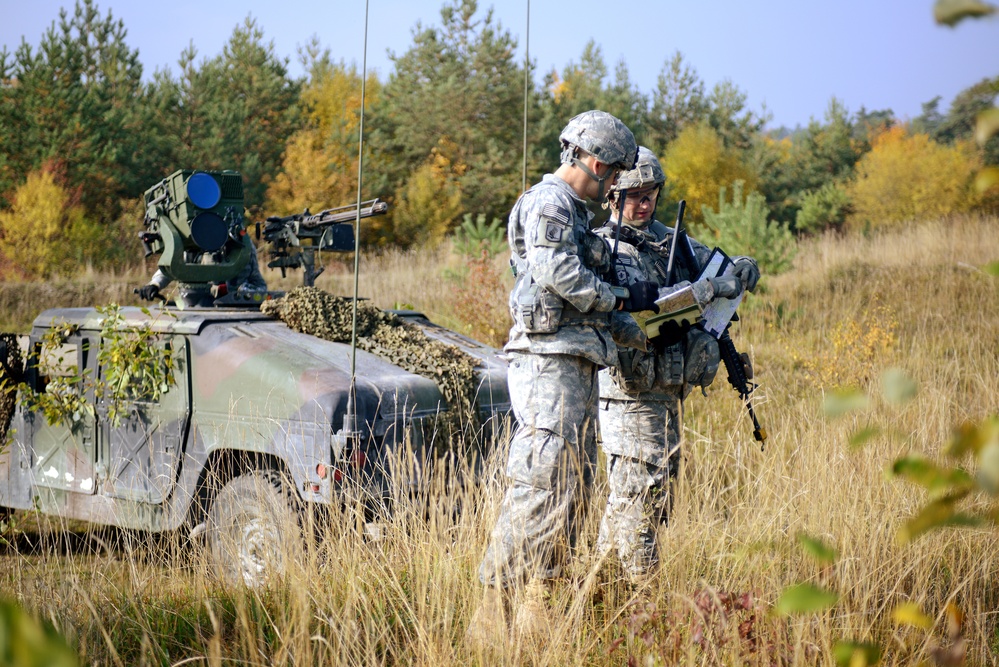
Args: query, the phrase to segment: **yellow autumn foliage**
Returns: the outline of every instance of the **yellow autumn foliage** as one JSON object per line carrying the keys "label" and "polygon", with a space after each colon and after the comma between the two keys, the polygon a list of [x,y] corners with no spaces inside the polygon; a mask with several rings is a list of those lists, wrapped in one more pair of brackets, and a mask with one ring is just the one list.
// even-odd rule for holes
{"label": "yellow autumn foliage", "polygon": [[855,178],[848,189],[854,211],[846,223],[849,229],[871,229],[967,211],[977,203],[972,183],[979,161],[971,144],[963,142],[947,145],[937,143],[925,134],[909,134],[903,126],[895,126],[875,138],[871,151],[863,156],[857,164]]}
{"label": "yellow autumn foliage", "polygon": [[676,200],[685,199],[690,223],[696,226],[704,221],[702,205],[714,206],[718,201],[722,188],[743,180],[745,191],[753,191],[757,180],[755,173],[744,162],[737,151],[725,147],[723,140],[706,121],[683,129],[675,141],[670,144],[662,161],[671,197]]}
{"label": "yellow autumn foliage", "polygon": [[24,183],[15,190],[10,208],[0,212],[0,254],[9,273],[29,278],[44,278],[71,269],[70,264],[78,264],[89,258],[92,243],[97,240],[100,230],[86,218],[83,206],[71,204],[69,195],[55,180],[51,173],[43,171],[30,172]]}
{"label": "yellow autumn foliage", "polygon": [[396,193],[397,202],[393,216],[392,241],[403,247],[426,243],[434,245],[442,241],[455,225],[462,210],[462,194],[458,180],[464,170],[462,165],[453,163],[448,156],[454,153],[452,143],[446,139],[442,139],[425,162],[414,171],[401,190]]}
{"label": "yellow autumn foliage", "polygon": [[[317,70],[301,96],[307,119],[306,127],[292,135],[286,145],[281,171],[267,190],[267,213],[283,215],[300,212],[308,208],[314,213],[323,209],[350,203],[356,200],[358,134],[360,118],[361,78],[355,68],[340,64]],[[377,76],[370,75],[366,86],[365,105],[368,109],[376,102],[380,92]]]}
{"label": "yellow autumn foliage", "polygon": [[874,379],[885,367],[890,356],[899,346],[899,317],[891,307],[876,300],[852,318],[841,320],[834,324],[825,344],[817,354],[805,354],[793,347],[788,347],[788,354],[795,365],[803,370],[815,386],[824,389],[840,389],[862,386]]}

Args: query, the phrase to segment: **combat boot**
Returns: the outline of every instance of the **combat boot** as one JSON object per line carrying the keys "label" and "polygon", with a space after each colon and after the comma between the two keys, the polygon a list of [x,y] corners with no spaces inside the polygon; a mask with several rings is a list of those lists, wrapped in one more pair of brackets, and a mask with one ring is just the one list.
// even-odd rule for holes
{"label": "combat boot", "polygon": [[518,590],[516,615],[514,621],[514,633],[521,641],[529,643],[537,643],[549,639],[553,626],[552,613],[550,600],[551,593],[546,582],[538,578],[531,578],[523,589]]}
{"label": "combat boot", "polygon": [[466,632],[466,640],[471,647],[480,650],[492,649],[497,650],[503,647],[508,639],[508,624],[509,612],[508,597],[503,589],[492,586],[485,586],[482,601],[472,617]]}

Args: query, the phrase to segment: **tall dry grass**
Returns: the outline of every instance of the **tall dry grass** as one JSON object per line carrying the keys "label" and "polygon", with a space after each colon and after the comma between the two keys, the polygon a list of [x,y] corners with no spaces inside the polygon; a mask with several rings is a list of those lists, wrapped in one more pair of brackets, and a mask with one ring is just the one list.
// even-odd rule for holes
{"label": "tall dry grass", "polygon": [[[751,353],[758,371],[757,410],[771,437],[761,453],[743,408],[720,376],[708,397],[694,395],[686,402],[684,460],[671,524],[660,531],[663,560],[660,572],[644,586],[631,587],[611,563],[599,564],[591,550],[605,489],[601,479],[571,570],[553,588],[556,625],[543,645],[510,644],[489,655],[467,647],[462,637],[481,594],[475,573],[502,497],[502,448],[489,460],[478,484],[437,476],[420,499],[398,490],[394,515],[380,526],[381,539],[364,538],[350,509],[321,518],[303,563],[284,583],[260,592],[221,589],[203,570],[195,553],[179,541],[106,531],[90,535],[40,529],[15,538],[1,556],[0,589],[54,625],[72,642],[87,665],[262,665],[619,664],[832,665],[833,644],[844,638],[879,644],[884,664],[907,665],[931,660],[933,650],[947,644],[945,607],[952,602],[966,614],[967,665],[996,664],[999,650],[997,531],[953,529],[932,533],[905,547],[896,541],[897,530],[925,499],[918,490],[885,474],[893,459],[912,450],[935,455],[955,424],[994,413],[999,400],[999,283],[976,267],[999,258],[999,219],[960,218],[918,225],[873,238],[830,236],[804,244],[793,272],[766,280],[747,302],[733,339]],[[450,312],[449,256],[399,253],[362,261],[361,291],[382,306],[411,305],[439,319]],[[842,595],[832,610],[786,618],[768,612],[784,588],[807,580]],[[823,414],[823,398],[840,385],[856,385],[874,396],[869,408],[834,419]],[[918,382],[919,393],[908,403],[894,404],[879,398],[882,371],[899,367]],[[918,603],[934,620],[929,632],[895,624],[890,613],[901,602]],[[815,564],[795,543],[799,532],[822,539],[839,552],[833,565]],[[351,280],[346,272],[330,269],[321,279],[343,294]],[[847,445],[852,434],[865,426],[877,426],[879,434],[857,449]]]}

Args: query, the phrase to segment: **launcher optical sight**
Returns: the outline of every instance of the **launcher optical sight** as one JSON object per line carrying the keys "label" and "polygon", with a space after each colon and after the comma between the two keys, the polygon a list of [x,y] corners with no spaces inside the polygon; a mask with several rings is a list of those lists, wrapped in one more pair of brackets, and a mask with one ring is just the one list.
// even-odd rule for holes
{"label": "launcher optical sight", "polygon": [[185,301],[195,303],[197,294],[208,293],[210,286],[236,277],[249,259],[251,247],[245,231],[242,177],[237,171],[209,171],[179,170],[147,190],[144,196],[146,210],[144,222],[145,230],[140,235],[147,257],[160,252],[157,263],[160,270],[170,278],[180,284],[181,291],[190,295]]}

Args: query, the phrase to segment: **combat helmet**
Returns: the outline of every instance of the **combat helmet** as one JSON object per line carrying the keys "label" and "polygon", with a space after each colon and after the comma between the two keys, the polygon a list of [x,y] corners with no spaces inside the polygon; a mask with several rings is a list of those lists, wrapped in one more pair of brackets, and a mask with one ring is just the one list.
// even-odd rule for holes
{"label": "combat helmet", "polygon": [[649,148],[639,145],[636,163],[634,168],[620,175],[615,185],[611,188],[612,192],[623,190],[629,190],[649,188],[654,185],[660,187],[665,183],[666,177],[660,163],[654,153]]}
{"label": "combat helmet", "polygon": [[[638,156],[634,168],[620,175],[608,196],[608,203],[604,204],[605,209],[608,204],[613,206],[618,211],[621,204],[620,199],[622,192],[629,190],[642,190],[653,187],[661,188],[665,183],[665,174],[655,154],[648,148],[641,145],[638,149]],[[651,221],[654,217],[656,206],[658,202],[658,198],[653,201]]]}
{"label": "combat helmet", "polygon": [[561,163],[571,163],[583,170],[589,177],[601,184],[598,199],[604,199],[604,183],[610,174],[600,179],[581,160],[577,151],[581,150],[616,169],[625,170],[633,170],[637,156],[637,143],[631,130],[615,116],[601,110],[590,110],[573,117],[562,131],[559,138],[562,146]]}
{"label": "combat helmet", "polygon": [[575,146],[596,157],[602,162],[623,170],[633,169],[637,154],[637,144],[632,132],[624,123],[614,116],[606,112],[598,110],[590,110],[573,117],[561,132],[559,138],[563,148],[562,163],[572,162]]}

